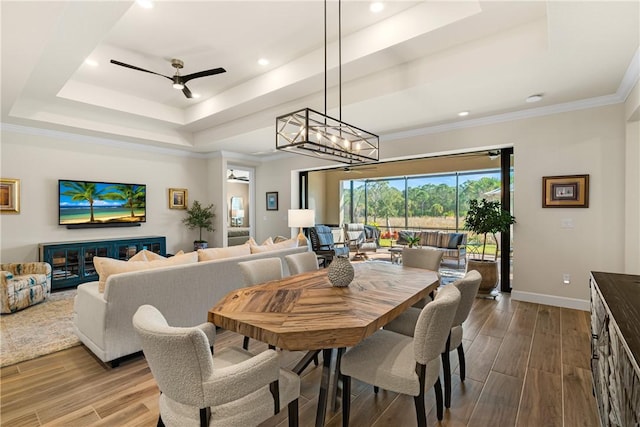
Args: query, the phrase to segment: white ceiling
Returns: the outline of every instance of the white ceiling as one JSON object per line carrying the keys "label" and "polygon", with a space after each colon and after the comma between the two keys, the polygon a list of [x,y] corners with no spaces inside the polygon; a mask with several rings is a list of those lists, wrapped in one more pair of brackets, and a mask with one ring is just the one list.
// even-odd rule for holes
{"label": "white ceiling", "polygon": [[[324,64],[323,3],[318,1],[156,1],[150,10],[128,1],[2,1],[2,123],[50,129],[115,140],[202,153],[222,150],[260,157],[272,154],[275,144],[275,117],[303,107],[324,111]],[[495,1],[386,1],[383,13],[370,13],[368,1],[342,1],[342,119],[381,136],[381,145],[402,135],[464,125],[477,121],[622,101],[639,76],[640,14],[639,1]],[[180,58],[185,64],[182,75],[223,66],[227,73],[192,80],[186,85],[201,98],[188,99],[165,78],[113,65],[110,58],[165,75],[173,75],[170,58]],[[337,1],[328,2],[328,113],[337,117],[338,95]],[[526,96],[543,92],[543,101],[533,104],[524,103]],[[256,63],[261,56],[271,61],[265,68]],[[96,68],[83,63],[88,58],[99,62]],[[456,113],[467,110],[471,115],[461,119]]]}

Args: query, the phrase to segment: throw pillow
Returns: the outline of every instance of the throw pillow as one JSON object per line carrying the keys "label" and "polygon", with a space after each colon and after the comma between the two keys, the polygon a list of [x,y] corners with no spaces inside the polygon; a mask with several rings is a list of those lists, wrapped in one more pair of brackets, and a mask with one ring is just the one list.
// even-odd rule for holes
{"label": "throw pillow", "polygon": [[128,261],[148,261],[166,259],[166,257],[160,255],[148,250],[144,249],[143,249],[130,258],[129,259]]}
{"label": "throw pillow", "polygon": [[151,261],[126,261],[103,257],[95,256],[93,260],[95,268],[99,276],[99,283],[98,288],[99,292],[103,293],[105,289],[107,278],[114,274],[151,269],[175,265],[189,264],[197,262],[197,255],[194,251],[190,253],[163,259],[159,259]]}
{"label": "throw pillow", "polygon": [[422,234],[421,240],[422,245],[426,246],[437,247],[439,246],[439,244],[441,233],[437,231],[423,231]]}
{"label": "throw pillow", "polygon": [[250,246],[251,253],[262,253],[266,252],[275,251],[288,248],[293,248],[298,246],[298,243],[296,239],[289,239],[284,241],[268,245]]}
{"label": "throw pillow", "polygon": [[289,240],[289,238],[282,236],[279,235],[274,238],[273,239],[273,243],[279,243],[284,241]]}
{"label": "throw pillow", "polygon": [[244,244],[240,245],[218,248],[197,249],[199,250],[197,252],[199,261],[206,261],[248,255],[252,254],[251,253],[250,245]]}

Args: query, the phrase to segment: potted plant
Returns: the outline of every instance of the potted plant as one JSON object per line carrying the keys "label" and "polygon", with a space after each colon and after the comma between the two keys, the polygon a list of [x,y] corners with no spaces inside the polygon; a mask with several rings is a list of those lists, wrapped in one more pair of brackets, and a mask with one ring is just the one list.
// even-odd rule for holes
{"label": "potted plant", "polygon": [[418,247],[421,239],[419,235],[414,235],[412,236],[408,236],[406,239],[407,244],[409,248]]}
{"label": "potted plant", "polygon": [[194,200],[191,208],[186,210],[187,215],[183,220],[183,222],[187,227],[190,230],[197,228],[199,229],[199,238],[194,241],[194,250],[207,248],[208,244],[206,240],[203,240],[202,235],[203,228],[204,230],[211,232],[215,231],[213,227],[213,223],[212,221],[215,216],[214,210],[215,208],[213,204],[206,206],[201,205],[197,200]]}
{"label": "potted plant", "polygon": [[[465,219],[466,229],[473,231],[477,235],[483,237],[482,244],[481,260],[468,260],[467,265],[467,270],[478,270],[482,276],[479,292],[484,293],[491,293],[496,286],[498,281],[498,266],[497,262],[498,250],[498,240],[495,233],[509,231],[510,226],[516,222],[514,217],[508,212],[502,209],[500,202],[483,199],[481,201],[475,200],[470,200],[469,209]],[[485,260],[487,236],[490,232],[492,234],[496,243],[496,252],[493,260]]]}

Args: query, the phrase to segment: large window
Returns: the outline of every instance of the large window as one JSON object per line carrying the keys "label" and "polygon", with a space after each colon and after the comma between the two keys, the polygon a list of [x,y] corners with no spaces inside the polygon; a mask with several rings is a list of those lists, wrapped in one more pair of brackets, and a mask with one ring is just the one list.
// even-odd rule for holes
{"label": "large window", "polygon": [[492,169],[472,172],[457,172],[445,174],[342,181],[342,217],[344,222],[356,222],[374,224],[384,231],[392,231],[399,229],[459,230],[464,227],[464,219],[471,199],[481,199],[500,200],[500,169]]}

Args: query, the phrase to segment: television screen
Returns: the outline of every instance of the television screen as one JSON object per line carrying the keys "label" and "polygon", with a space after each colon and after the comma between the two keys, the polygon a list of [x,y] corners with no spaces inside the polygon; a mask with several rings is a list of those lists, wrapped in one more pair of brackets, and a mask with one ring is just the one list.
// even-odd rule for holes
{"label": "television screen", "polygon": [[146,220],[146,185],[135,184],[66,180],[59,180],[58,186],[59,202],[59,224],[70,226],[99,226],[138,225]]}

